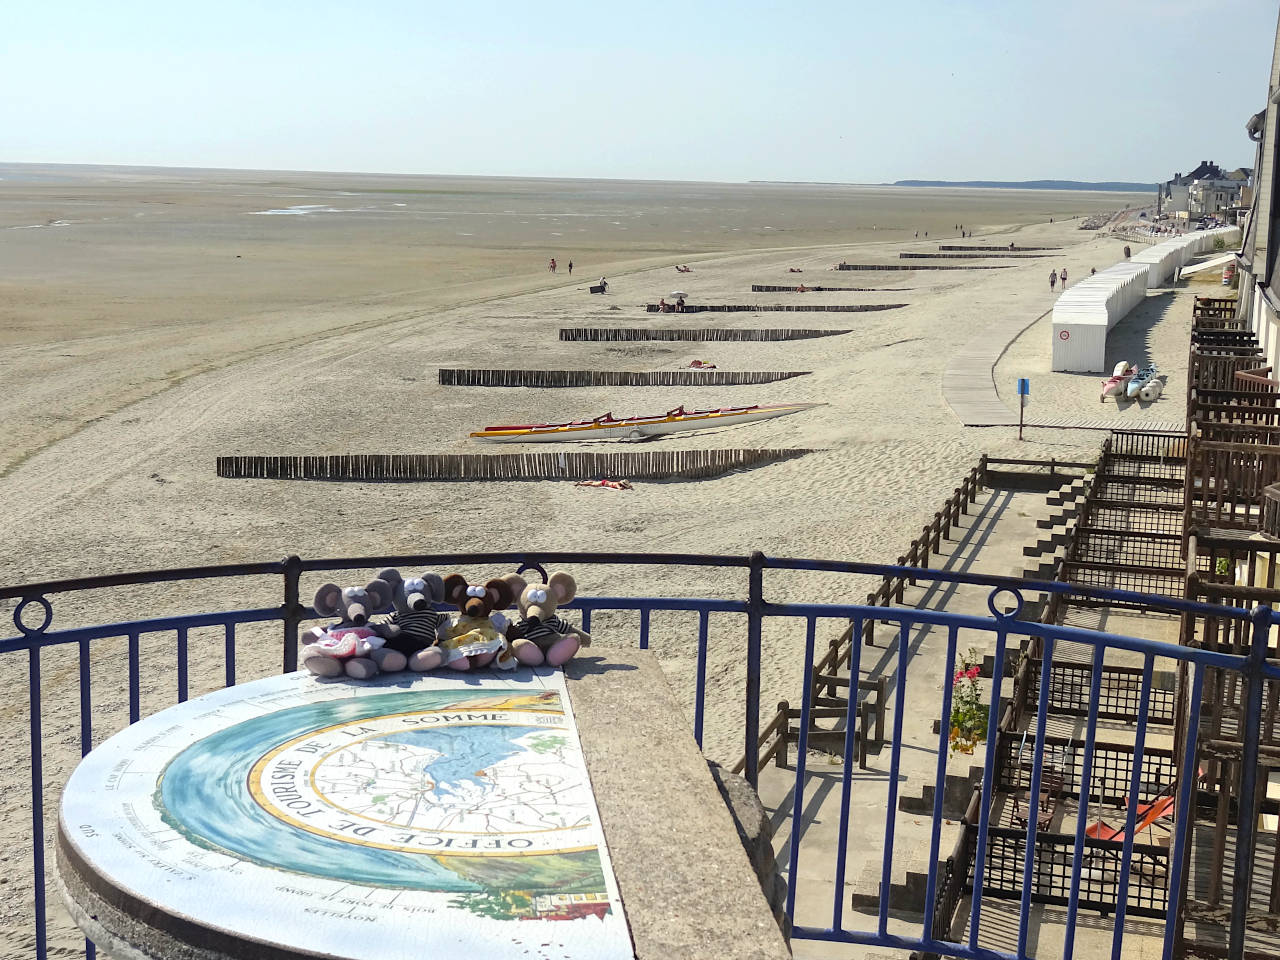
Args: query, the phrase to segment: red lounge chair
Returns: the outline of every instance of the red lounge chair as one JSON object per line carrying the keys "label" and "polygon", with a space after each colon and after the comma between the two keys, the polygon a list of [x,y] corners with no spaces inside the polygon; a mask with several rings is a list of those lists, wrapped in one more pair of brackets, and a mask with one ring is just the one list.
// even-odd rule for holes
{"label": "red lounge chair", "polygon": [[[1134,832],[1135,836],[1147,829],[1159,818],[1171,815],[1175,799],[1171,796],[1166,796],[1147,804],[1139,804],[1136,811],[1137,815]],[[1113,828],[1103,820],[1097,820],[1085,830],[1087,836],[1093,839],[1108,841],[1123,841],[1127,838],[1123,828]]]}

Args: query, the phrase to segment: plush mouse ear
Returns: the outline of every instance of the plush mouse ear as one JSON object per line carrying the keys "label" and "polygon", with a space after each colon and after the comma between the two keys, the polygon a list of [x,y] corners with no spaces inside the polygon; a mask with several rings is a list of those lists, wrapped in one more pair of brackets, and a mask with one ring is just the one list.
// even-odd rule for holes
{"label": "plush mouse ear", "polygon": [[576,594],[576,580],[567,572],[559,571],[554,573],[549,578],[548,585],[549,591],[556,597],[558,605],[572,601]]}
{"label": "plush mouse ear", "polygon": [[433,572],[424,572],[422,577],[433,602],[443,602],[446,595],[444,580],[437,574]]}
{"label": "plush mouse ear", "polygon": [[319,588],[315,596],[313,605],[317,613],[322,616],[338,616],[342,609],[342,589],[335,584],[329,583]]}
{"label": "plush mouse ear", "polygon": [[502,578],[508,585],[511,590],[513,598],[517,598],[521,596],[527,585],[525,579],[516,573],[511,573],[503,576]]}
{"label": "plush mouse ear", "polygon": [[378,579],[383,580],[395,587],[404,580],[398,569],[393,568],[389,568],[384,570],[378,575]]}
{"label": "plush mouse ear", "polygon": [[454,604],[460,606],[465,600],[467,587],[468,585],[465,577],[457,573],[453,573],[444,578],[443,583],[445,599]]}
{"label": "plush mouse ear", "polygon": [[505,579],[495,579],[488,580],[485,586],[486,591],[493,601],[492,605],[494,610],[501,610],[510,606],[515,597],[512,587]]}
{"label": "plush mouse ear", "polygon": [[392,601],[394,590],[392,584],[381,578],[370,581],[365,589],[370,597],[371,609],[367,612],[374,613],[389,605]]}

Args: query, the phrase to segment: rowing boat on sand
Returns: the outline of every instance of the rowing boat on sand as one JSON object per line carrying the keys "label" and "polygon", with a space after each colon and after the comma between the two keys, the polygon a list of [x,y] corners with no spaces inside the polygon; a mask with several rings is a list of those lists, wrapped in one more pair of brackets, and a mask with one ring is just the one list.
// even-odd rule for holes
{"label": "rowing boat on sand", "polygon": [[552,442],[622,438],[640,438],[769,419],[803,411],[821,405],[817,403],[791,403],[686,411],[683,405],[665,413],[650,416],[615,418],[610,412],[591,420],[556,423],[490,426],[471,433],[471,437],[496,442]]}

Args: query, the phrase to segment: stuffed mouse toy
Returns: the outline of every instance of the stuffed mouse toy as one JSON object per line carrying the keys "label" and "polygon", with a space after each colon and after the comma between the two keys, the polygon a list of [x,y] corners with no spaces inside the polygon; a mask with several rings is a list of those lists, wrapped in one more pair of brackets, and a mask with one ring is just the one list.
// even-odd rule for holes
{"label": "stuffed mouse toy", "polygon": [[385,649],[398,652],[407,658],[409,669],[419,672],[430,670],[443,664],[445,660],[444,650],[438,645],[447,623],[447,616],[436,610],[434,604],[445,601],[444,580],[438,575],[428,571],[420,577],[403,578],[398,570],[392,568],[381,572],[378,578],[391,584],[394,612],[389,622],[375,627],[386,640]]}
{"label": "stuffed mouse toy", "polygon": [[392,587],[386,580],[376,579],[364,587],[341,588],[334,584],[326,584],[317,591],[313,604],[318,615],[341,618],[324,628],[314,627],[304,635],[305,644],[298,656],[302,666],[317,676],[334,677],[344,674],[356,679],[367,679],[382,671],[393,672],[404,669],[407,660],[403,654],[385,648],[378,626],[370,624],[369,619],[373,613],[389,604],[392,599]]}
{"label": "stuffed mouse toy", "polygon": [[528,584],[517,574],[509,574],[504,578],[517,596],[516,602],[521,619],[508,627],[507,638],[512,644],[513,653],[520,663],[533,666],[545,663],[559,667],[592,641],[590,635],[556,615],[557,606],[571,601],[576,594],[576,583],[573,577],[564,571],[551,574],[546,584]]}
{"label": "stuffed mouse toy", "polygon": [[482,586],[469,584],[463,575],[454,572],[444,579],[445,600],[459,607],[460,613],[447,630],[446,639],[441,642],[445,664],[452,669],[461,670],[492,664],[500,669],[515,669],[516,662],[505,636],[508,620],[500,611],[510,606],[515,594],[504,579],[491,579]]}

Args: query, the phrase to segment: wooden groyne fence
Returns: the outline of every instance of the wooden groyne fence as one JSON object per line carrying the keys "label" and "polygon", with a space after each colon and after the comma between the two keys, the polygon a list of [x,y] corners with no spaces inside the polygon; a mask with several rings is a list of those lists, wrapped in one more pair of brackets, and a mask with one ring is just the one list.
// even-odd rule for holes
{"label": "wooden groyne fence", "polygon": [[706,479],[742,469],[788,460],[813,452],[810,448],[736,449],[623,452],[555,452],[487,454],[358,454],[319,456],[218,456],[217,475],[222,478],[381,482],[544,480],[639,479],[643,480]]}
{"label": "wooden groyne fence", "polygon": [[633,372],[628,371],[467,369],[440,368],[439,383],[446,386],[525,387],[666,386],[717,386],[762,384],[807,375],[812,371],[710,371],[690,370]]}
{"label": "wooden groyne fence", "polygon": [[1026,254],[1015,252],[999,252],[997,247],[995,252],[991,252],[979,254],[973,253],[923,253],[899,252],[899,259],[988,259],[997,258],[1020,259],[1042,259],[1050,256],[1050,254]]}
{"label": "wooden groyne fence", "polygon": [[1018,246],[1001,247],[968,245],[945,245],[939,244],[938,251],[968,251],[979,252],[984,251],[1001,252],[1059,251],[1062,247]]}
{"label": "wooden groyne fence", "polygon": [[802,288],[797,285],[783,285],[751,284],[751,292],[898,292],[913,289],[900,287],[890,288],[837,287],[818,285],[806,285]]}
{"label": "wooden groyne fence", "polygon": [[680,329],[636,328],[560,328],[559,335],[560,341],[587,342],[647,341],[785,341],[843,335],[853,331],[846,329],[738,329],[716,328]]}
{"label": "wooden groyne fence", "polygon": [[[811,304],[793,305],[739,305],[731,304],[709,305],[686,305],[680,313],[721,312],[869,312],[891,310],[906,307],[905,303],[886,304],[818,305]],[[646,304],[646,310],[650,313],[664,312],[659,304]]]}
{"label": "wooden groyne fence", "polygon": [[958,264],[852,264],[842,263],[835,266],[835,270],[856,271],[903,271],[926,270],[954,270],[1011,269],[1015,265],[1001,264],[996,265]]}

